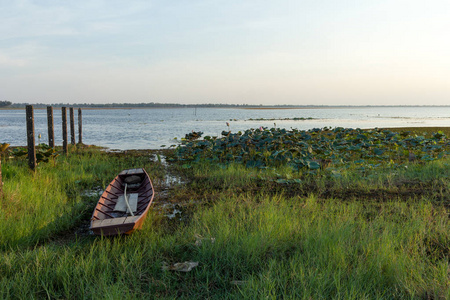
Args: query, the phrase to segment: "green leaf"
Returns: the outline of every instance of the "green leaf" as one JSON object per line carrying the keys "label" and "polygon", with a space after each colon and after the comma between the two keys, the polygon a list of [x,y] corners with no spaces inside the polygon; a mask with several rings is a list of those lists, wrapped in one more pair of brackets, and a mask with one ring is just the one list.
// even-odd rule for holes
{"label": "green leaf", "polygon": [[385,151],[378,148],[374,148],[373,151],[375,155],[382,155]]}
{"label": "green leaf", "polygon": [[314,170],[318,169],[320,168],[320,164],[314,161],[309,161],[307,164],[309,169]]}

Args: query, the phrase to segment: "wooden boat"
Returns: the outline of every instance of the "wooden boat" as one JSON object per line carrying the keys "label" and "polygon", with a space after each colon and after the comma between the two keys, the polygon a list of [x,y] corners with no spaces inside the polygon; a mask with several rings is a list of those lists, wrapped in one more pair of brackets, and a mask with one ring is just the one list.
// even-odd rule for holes
{"label": "wooden boat", "polygon": [[106,235],[129,234],[135,230],[141,228],[146,217],[150,206],[153,200],[154,192],[152,183],[147,173],[143,168],[135,169],[123,170],[108,186],[101,196],[96,206],[91,219],[90,229],[97,235]]}

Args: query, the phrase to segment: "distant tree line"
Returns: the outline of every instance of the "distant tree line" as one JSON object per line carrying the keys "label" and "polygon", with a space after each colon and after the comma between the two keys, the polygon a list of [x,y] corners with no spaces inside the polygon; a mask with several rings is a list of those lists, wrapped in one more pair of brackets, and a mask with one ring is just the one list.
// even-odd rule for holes
{"label": "distant tree line", "polygon": [[[146,103],[110,103],[104,104],[82,103],[55,103],[51,104],[37,103],[32,104],[34,108],[46,108],[47,106],[60,107],[94,108],[317,108],[324,107],[322,108],[343,107],[410,107],[435,106],[440,107],[449,105],[269,105],[233,104],[214,103],[202,104],[188,104],[166,103],[161,103],[150,102]],[[6,107],[11,108],[23,108],[31,103],[12,103],[9,101],[0,101],[0,108]]]}
{"label": "distant tree line", "polygon": [[11,103],[13,102],[8,101],[0,101],[0,107],[7,107],[13,104]]}
{"label": "distant tree line", "polygon": [[[220,104],[211,103],[205,104],[188,104],[166,103],[160,103],[150,102],[148,103],[111,103],[103,104],[81,103],[70,104],[66,103],[56,103],[50,104],[38,103],[32,104],[34,108],[44,108],[48,106],[59,107],[67,107],[94,108],[242,108],[265,107],[300,107],[295,105],[281,105],[269,106],[244,104]],[[30,103],[15,103],[10,106],[12,108],[23,108]]]}

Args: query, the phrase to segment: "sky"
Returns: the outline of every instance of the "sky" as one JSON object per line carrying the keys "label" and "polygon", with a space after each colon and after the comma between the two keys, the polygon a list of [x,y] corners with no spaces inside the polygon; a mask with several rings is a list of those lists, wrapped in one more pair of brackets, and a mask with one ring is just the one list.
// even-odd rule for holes
{"label": "sky", "polygon": [[39,103],[96,103],[129,102],[196,103],[318,105],[450,105],[450,1],[384,0],[299,0],[295,1],[281,0],[178,0],[164,1],[104,0],[74,1],[52,0],[26,1],[0,0],[0,101]]}

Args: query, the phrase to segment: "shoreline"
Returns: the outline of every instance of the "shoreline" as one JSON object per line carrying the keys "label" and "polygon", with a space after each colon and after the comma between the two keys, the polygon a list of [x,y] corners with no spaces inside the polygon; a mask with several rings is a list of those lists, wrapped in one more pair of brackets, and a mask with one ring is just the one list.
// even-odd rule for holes
{"label": "shoreline", "polygon": [[[101,107],[90,107],[78,106],[77,104],[61,106],[59,103],[56,107],[50,104],[48,105],[56,109],[63,107],[81,108],[83,110],[99,110],[140,109],[195,109],[199,108],[216,109],[232,109],[255,110],[280,110],[303,109],[339,109],[368,108],[366,109],[375,108],[411,108],[416,107],[421,108],[436,107],[449,108],[450,105],[334,105],[326,106],[328,105],[310,106],[307,105],[303,106],[246,106],[232,106],[234,105],[226,106],[207,106],[199,105],[161,106],[147,107],[123,106]],[[25,109],[25,105],[24,107],[1,107],[0,111],[5,110],[21,110]],[[47,106],[43,107],[42,104],[31,104],[35,110],[43,110],[47,109]],[[39,105],[39,107],[34,107],[35,105]]]}
{"label": "shoreline", "polygon": [[[427,127],[420,126],[422,127],[376,127],[379,129],[394,131],[398,131],[399,133],[409,131],[416,134],[423,134],[423,130],[431,131],[426,134],[435,133],[439,131],[443,131],[447,136],[450,136],[450,126],[440,127],[433,126]],[[135,148],[127,149],[109,148],[105,146],[97,145],[93,145],[83,144],[82,148],[95,148],[105,152],[112,153],[119,153],[134,152],[141,153],[155,151],[170,151],[176,148],[167,148],[169,147],[161,148],[153,148],[137,149]],[[27,148],[27,146],[15,145],[11,145],[8,147],[12,149],[15,148]],[[56,145],[55,148],[61,148],[63,145]],[[367,128],[366,130],[372,130],[376,128]]]}

